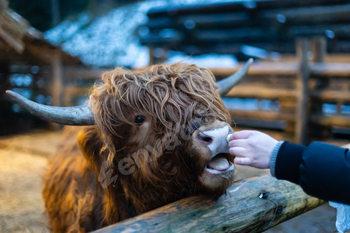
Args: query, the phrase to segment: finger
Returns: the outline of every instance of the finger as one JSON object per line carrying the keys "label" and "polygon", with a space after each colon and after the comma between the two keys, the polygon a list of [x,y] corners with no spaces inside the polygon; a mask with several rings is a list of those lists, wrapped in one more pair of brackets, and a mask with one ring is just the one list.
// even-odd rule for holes
{"label": "finger", "polygon": [[238,165],[242,165],[246,166],[247,165],[252,165],[252,160],[250,158],[246,157],[237,157],[234,159],[234,163]]}
{"label": "finger", "polygon": [[229,142],[229,146],[230,148],[233,147],[241,147],[246,148],[247,143],[247,139],[234,139],[236,140],[232,140]]}
{"label": "finger", "polygon": [[240,147],[233,147],[229,149],[230,154],[237,156],[244,156],[247,152],[248,151],[244,148]]}
{"label": "finger", "polygon": [[241,130],[243,131],[238,131],[233,133],[230,138],[230,140],[239,139],[246,139],[250,137],[250,136],[254,134],[255,131],[251,130]]}

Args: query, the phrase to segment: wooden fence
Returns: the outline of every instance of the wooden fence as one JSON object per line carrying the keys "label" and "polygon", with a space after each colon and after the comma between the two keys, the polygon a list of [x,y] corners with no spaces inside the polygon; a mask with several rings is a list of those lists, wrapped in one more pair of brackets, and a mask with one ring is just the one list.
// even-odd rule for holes
{"label": "wooden fence", "polygon": [[101,233],[124,232],[221,232],[261,232],[310,210],[322,205],[325,201],[309,196],[304,193],[300,187],[289,182],[285,181],[280,181],[270,176],[262,176],[239,181],[229,188],[226,195],[222,195],[218,200],[214,200],[207,196],[197,196],[186,198],[132,218],[119,223],[97,231]]}

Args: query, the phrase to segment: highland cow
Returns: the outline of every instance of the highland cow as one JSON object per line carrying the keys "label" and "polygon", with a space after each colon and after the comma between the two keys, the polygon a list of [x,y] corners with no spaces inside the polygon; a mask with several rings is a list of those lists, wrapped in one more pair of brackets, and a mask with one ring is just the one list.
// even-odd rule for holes
{"label": "highland cow", "polygon": [[83,106],[62,108],[41,105],[26,99],[11,91],[7,92],[15,101],[35,115],[47,120],[66,125],[91,125],[82,127],[69,127],[64,130],[63,139],[56,152],[49,160],[48,168],[44,177],[43,197],[52,232],[88,232],[104,227],[186,197],[202,193],[206,193],[215,197],[222,195],[234,180],[233,156],[228,153],[227,135],[232,132],[230,116],[220,97],[228,92],[246,72],[251,62],[250,60],[240,71],[226,79],[216,83],[213,75],[208,69],[200,68],[193,64],[178,63],[171,65],[155,65],[140,71],[135,71],[119,68],[103,74],[101,83],[94,86],[88,104]]}

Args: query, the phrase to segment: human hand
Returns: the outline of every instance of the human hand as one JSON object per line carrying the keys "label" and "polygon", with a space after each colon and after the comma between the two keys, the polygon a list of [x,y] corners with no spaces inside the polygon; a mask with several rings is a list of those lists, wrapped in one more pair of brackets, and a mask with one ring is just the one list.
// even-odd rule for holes
{"label": "human hand", "polygon": [[230,154],[235,155],[234,163],[238,165],[247,165],[258,168],[265,169],[269,168],[270,158],[272,152],[278,141],[274,139],[268,135],[258,131],[248,130],[242,130],[229,135],[228,139],[230,148],[229,150]]}

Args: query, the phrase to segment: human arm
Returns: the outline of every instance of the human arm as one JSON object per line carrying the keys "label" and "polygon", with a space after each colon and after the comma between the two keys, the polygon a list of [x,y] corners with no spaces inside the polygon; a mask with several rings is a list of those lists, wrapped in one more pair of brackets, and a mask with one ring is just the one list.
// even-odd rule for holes
{"label": "human arm", "polygon": [[284,179],[300,185],[307,194],[323,199],[342,203],[346,204],[350,204],[350,153],[348,149],[335,146],[320,142],[312,142],[308,147],[293,144],[288,142],[284,142],[279,150],[276,161],[276,168],[275,173],[277,179]]}
{"label": "human arm", "polygon": [[324,199],[350,204],[350,153],[348,149],[342,148],[319,142],[311,143],[308,147],[294,144],[287,142],[278,142],[267,135],[257,131],[240,131],[231,135],[229,139],[230,153],[240,157],[235,157],[235,163],[241,165],[247,165],[259,168],[270,168],[271,174],[278,179],[283,179],[300,185],[307,194]]}

